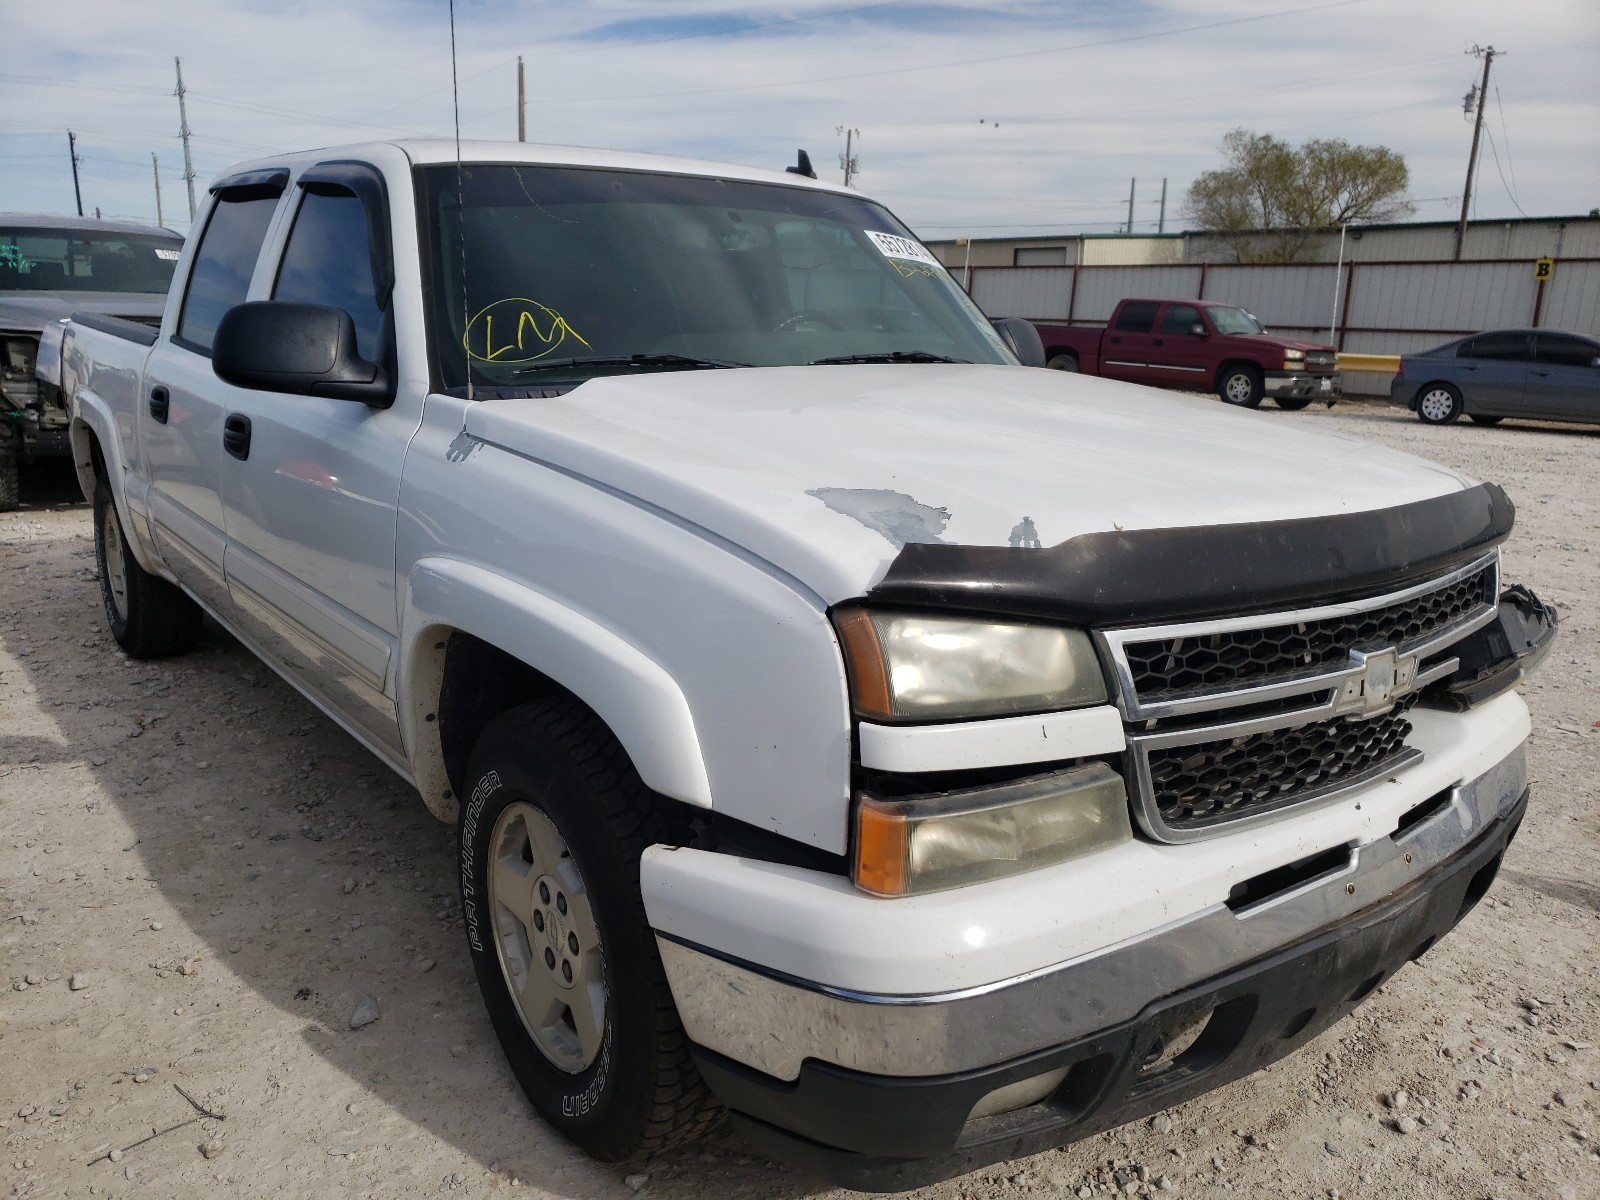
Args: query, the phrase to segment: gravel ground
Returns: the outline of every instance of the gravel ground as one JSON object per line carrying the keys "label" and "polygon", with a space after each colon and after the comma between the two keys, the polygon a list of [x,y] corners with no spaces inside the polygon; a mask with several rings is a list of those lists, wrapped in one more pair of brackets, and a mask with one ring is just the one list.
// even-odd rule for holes
{"label": "gravel ground", "polygon": [[[449,833],[379,764],[216,627],[190,656],[157,664],[125,660],[104,629],[87,511],[64,473],[32,478],[32,504],[0,519],[0,1082],[1,1185],[13,1196],[419,1196],[454,1191],[562,1197],[794,1197],[836,1193],[758,1157],[726,1130],[678,1154],[625,1168],[591,1164],[540,1125],[511,1079],[481,1008],[459,931]],[[1534,804],[1492,893],[1456,933],[1382,989],[1352,1018],[1275,1067],[1139,1125],[917,1192],[933,1199],[1150,1194],[1166,1196],[1600,1198],[1600,920],[1596,623],[1600,599],[1600,430],[1517,424],[1429,428],[1384,405],[1346,406],[1261,415],[1403,447],[1503,484],[1519,505],[1519,526],[1505,553],[1507,579],[1526,581],[1563,610],[1562,639],[1526,693],[1534,714]],[[379,1019],[352,1030],[352,1016],[369,1003]]]}

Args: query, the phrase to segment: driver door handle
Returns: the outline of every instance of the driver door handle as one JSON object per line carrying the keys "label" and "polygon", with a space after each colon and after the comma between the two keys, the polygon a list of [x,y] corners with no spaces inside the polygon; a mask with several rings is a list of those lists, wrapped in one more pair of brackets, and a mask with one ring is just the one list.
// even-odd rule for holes
{"label": "driver door handle", "polygon": [[242,461],[248,459],[251,436],[251,423],[249,417],[239,414],[230,414],[224,422],[223,437],[223,445],[228,454]]}

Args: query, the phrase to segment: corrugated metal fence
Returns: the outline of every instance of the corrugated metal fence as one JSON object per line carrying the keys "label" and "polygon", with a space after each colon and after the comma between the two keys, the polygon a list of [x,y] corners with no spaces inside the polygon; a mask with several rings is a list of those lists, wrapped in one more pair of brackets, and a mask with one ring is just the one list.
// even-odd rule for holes
{"label": "corrugated metal fence", "polygon": [[[1225,265],[973,267],[970,284],[973,299],[991,316],[1019,316],[1065,324],[1104,324],[1119,300],[1131,296],[1205,299],[1240,305],[1254,313],[1271,330],[1328,341],[1351,353],[1398,354],[1424,349],[1461,335],[1486,329],[1533,326],[1600,335],[1600,258],[1557,259],[1550,279],[1536,281],[1533,263],[1525,259],[1451,262],[1425,261],[1298,265]],[[1387,377],[1346,374],[1347,391],[1386,393]]]}

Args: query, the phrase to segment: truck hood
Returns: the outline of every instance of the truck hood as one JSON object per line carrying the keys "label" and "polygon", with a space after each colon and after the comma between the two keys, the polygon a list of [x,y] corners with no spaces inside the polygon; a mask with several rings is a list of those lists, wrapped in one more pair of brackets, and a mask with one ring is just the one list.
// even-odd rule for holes
{"label": "truck hood", "polygon": [[0,292],[0,330],[37,333],[51,322],[68,317],[76,310],[140,320],[160,318],[167,300],[165,294],[152,293],[80,292],[31,292]]}
{"label": "truck hood", "polygon": [[1310,341],[1269,333],[1228,335],[1235,339],[1257,345],[1287,349],[1295,349],[1305,351],[1323,351],[1329,353],[1336,353],[1335,347],[1327,343]]}
{"label": "truck hood", "polygon": [[464,435],[592,482],[761,560],[831,604],[866,593],[908,542],[1027,547],[1052,546],[1084,533],[1302,518],[1386,508],[1462,490],[1473,482],[1444,467],[1344,435],[1306,431],[1302,415],[1236,410],[1218,402],[1086,376],[1018,367],[963,365],[842,365],[696,371],[594,379],[555,399],[489,399],[466,409]]}

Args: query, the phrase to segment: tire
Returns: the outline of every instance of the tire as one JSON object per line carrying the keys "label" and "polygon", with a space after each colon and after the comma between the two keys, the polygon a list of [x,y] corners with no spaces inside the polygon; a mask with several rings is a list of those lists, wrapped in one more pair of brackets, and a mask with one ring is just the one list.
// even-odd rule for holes
{"label": "tire", "polygon": [[137,659],[155,659],[180,654],[192,648],[199,636],[204,615],[198,605],[175,585],[142,569],[130,550],[109,485],[103,476],[97,482],[92,503],[97,565],[107,619],[114,639],[125,652]]}
{"label": "tire", "polygon": [[1419,390],[1416,401],[1416,411],[1419,419],[1428,424],[1442,425],[1454,422],[1462,415],[1464,405],[1461,394],[1457,388],[1447,383],[1432,383]]}
{"label": "tire", "polygon": [[1060,354],[1049,358],[1046,364],[1047,368],[1072,373],[1078,373],[1080,369],[1079,359],[1075,356],[1070,354]]}
{"label": "tire", "polygon": [[694,1067],[643,905],[639,882],[639,855],[650,844],[688,840],[639,778],[622,748],[595,715],[573,700],[552,700],[522,706],[493,719],[472,751],[458,833],[463,908],[470,955],[490,1017],[516,1079],[543,1119],[595,1159],[615,1162],[661,1151],[699,1136],[717,1121],[720,1109]]}
{"label": "tire", "polygon": [[1312,403],[1314,396],[1304,397],[1274,397],[1274,403],[1278,408],[1288,411],[1299,411],[1304,409]]}
{"label": "tire", "polygon": [[1248,363],[1227,367],[1219,377],[1216,390],[1220,400],[1239,407],[1255,408],[1259,406],[1263,397],[1263,378],[1260,369]]}
{"label": "tire", "polygon": [[14,452],[0,449],[0,512],[15,511],[20,505],[20,474],[18,457]]}
{"label": "tire", "polygon": [[1499,424],[1503,418],[1499,416],[1476,414],[1468,414],[1471,421],[1476,424],[1483,426],[1493,426]]}

